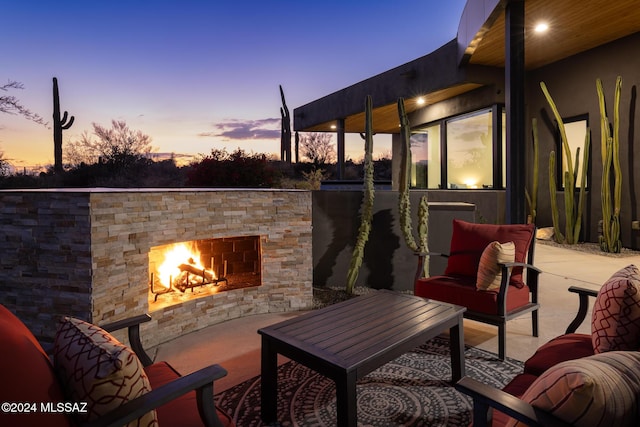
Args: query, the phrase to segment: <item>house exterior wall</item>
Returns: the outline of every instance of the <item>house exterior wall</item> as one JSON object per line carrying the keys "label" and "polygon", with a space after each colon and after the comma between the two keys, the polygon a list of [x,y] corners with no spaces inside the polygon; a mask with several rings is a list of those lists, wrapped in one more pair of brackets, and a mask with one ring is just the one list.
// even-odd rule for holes
{"label": "house exterior wall", "polygon": [[[555,125],[552,113],[540,88],[539,82],[545,82],[563,118],[588,114],[591,131],[590,167],[588,171],[589,188],[583,219],[582,241],[598,242],[598,223],[601,218],[601,199],[602,157],[600,151],[600,113],[595,83],[597,78],[603,79],[608,110],[613,112],[613,96],[616,76],[622,76],[623,82],[620,110],[620,136],[621,140],[620,155],[622,165],[623,191],[621,214],[621,236],[623,247],[640,249],[640,231],[631,229],[631,222],[640,219],[638,196],[640,187],[640,162],[638,153],[640,117],[637,111],[637,88],[640,83],[640,32],[541,68],[527,71],[526,105],[527,115],[527,135],[531,135],[531,119],[537,117],[540,146],[539,181],[539,192],[536,224],[540,227],[552,226],[548,168],[550,151],[556,150]],[[495,81],[471,92],[424,108],[410,115],[410,123],[414,127],[504,102],[504,72],[493,74]],[[504,197],[491,196],[489,206],[481,207],[486,204],[485,190],[459,192],[459,190],[430,190],[430,200],[462,201],[476,204],[487,222],[504,222]],[[393,188],[397,189],[399,176],[401,135],[394,135],[392,148],[393,162]],[[526,144],[526,186],[531,189],[533,170],[533,153],[532,144]],[[557,192],[560,211],[561,229],[564,230],[564,211],[563,192]],[[500,211],[491,212],[493,205]]]}
{"label": "house exterior wall", "polygon": [[[631,222],[639,219],[638,193],[640,186],[640,159],[638,155],[640,140],[640,117],[637,104],[637,88],[640,83],[640,32],[630,36],[541,68],[528,73],[527,105],[529,121],[527,130],[530,135],[532,118],[537,117],[540,148],[540,175],[537,226],[552,226],[548,168],[550,151],[556,150],[555,125],[552,113],[538,84],[544,80],[563,118],[587,114],[591,134],[590,167],[587,180],[590,184],[583,225],[583,240],[598,242],[598,221],[602,219],[601,208],[601,190],[602,166],[599,104],[596,89],[596,79],[600,78],[603,82],[607,106],[611,123],[613,119],[613,100],[616,76],[621,76],[623,81],[620,106],[620,155],[622,174],[621,236],[623,247],[640,249],[640,231],[631,229]],[[530,189],[532,178],[532,150],[529,145],[527,155],[527,182]],[[563,193],[558,191],[558,202],[563,217]]]}

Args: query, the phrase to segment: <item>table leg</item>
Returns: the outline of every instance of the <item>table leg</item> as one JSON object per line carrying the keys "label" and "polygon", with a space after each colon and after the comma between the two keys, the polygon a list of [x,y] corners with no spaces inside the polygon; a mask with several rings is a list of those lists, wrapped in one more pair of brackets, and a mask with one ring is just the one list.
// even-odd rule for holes
{"label": "table leg", "polygon": [[277,421],[277,353],[271,347],[270,340],[263,335],[262,338],[261,361],[261,419],[267,424]]}
{"label": "table leg", "polygon": [[465,374],[464,340],[464,330],[462,324],[462,317],[461,315],[458,324],[450,329],[450,346],[452,369],[452,381],[456,382],[462,378]]}
{"label": "table leg", "polygon": [[355,427],[357,424],[357,409],[356,386],[356,371],[345,374],[345,376],[335,380],[336,386],[337,421],[337,426],[342,427]]}

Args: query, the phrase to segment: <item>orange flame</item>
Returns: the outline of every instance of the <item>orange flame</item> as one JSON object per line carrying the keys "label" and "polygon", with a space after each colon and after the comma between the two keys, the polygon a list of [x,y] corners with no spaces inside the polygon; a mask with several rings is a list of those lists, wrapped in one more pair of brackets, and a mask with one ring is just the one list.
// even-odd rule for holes
{"label": "orange flame", "polygon": [[185,242],[173,245],[164,252],[164,259],[162,263],[157,269],[157,281],[163,286],[168,289],[179,277],[182,273],[179,266],[183,264],[188,264],[200,270],[205,270],[205,269],[200,260],[200,254],[195,247],[189,248]]}

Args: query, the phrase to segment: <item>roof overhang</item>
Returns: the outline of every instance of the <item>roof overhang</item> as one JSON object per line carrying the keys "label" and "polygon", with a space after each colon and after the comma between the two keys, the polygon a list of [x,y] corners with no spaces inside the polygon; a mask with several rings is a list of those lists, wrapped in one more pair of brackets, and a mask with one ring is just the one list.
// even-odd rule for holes
{"label": "roof overhang", "polygon": [[[397,101],[399,97],[405,98],[405,108],[409,114],[418,109],[465,93],[492,82],[488,76],[504,78],[504,73],[490,72],[504,69],[505,53],[505,23],[504,10],[509,0],[469,0],[465,6],[459,25],[457,38],[432,53],[294,109],[294,130],[299,131],[335,131],[338,120],[343,120],[346,133],[364,132],[364,108],[366,95],[371,95],[374,107],[373,115],[374,133],[399,133],[399,121],[397,115]],[[555,62],[640,31],[640,10],[637,0],[525,0],[525,68],[531,70]],[[539,20],[546,20],[551,27],[549,33],[540,37],[534,34],[533,28]],[[418,104],[419,97],[425,100],[424,104]]]}
{"label": "roof overhang", "polygon": [[[435,103],[475,89],[484,83],[470,81],[468,75],[473,72],[473,67],[467,68],[458,67],[458,50],[456,40],[453,40],[432,53],[363,81],[305,105],[294,110],[294,128],[298,131],[334,131],[338,119],[344,119],[344,128],[346,133],[358,133],[364,131],[364,106],[367,95],[371,95],[373,104],[373,124],[375,133],[399,133],[399,121],[397,111],[397,102],[400,97],[404,98],[406,111],[410,113],[423,106]],[[418,104],[421,97],[423,104]]]}

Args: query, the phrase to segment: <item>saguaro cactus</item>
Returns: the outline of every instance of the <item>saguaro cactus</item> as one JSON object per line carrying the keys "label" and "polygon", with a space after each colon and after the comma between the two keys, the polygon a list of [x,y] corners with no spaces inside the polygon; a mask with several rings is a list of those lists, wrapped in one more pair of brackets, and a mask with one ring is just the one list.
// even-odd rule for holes
{"label": "saguaro cactus", "polygon": [[399,220],[402,233],[408,248],[418,255],[419,259],[416,277],[426,277],[429,275],[428,250],[428,203],[426,194],[422,196],[418,212],[418,244],[415,239],[413,233],[411,214],[411,207],[409,191],[409,173],[411,164],[410,155],[410,140],[411,132],[409,122],[404,105],[404,99],[400,97],[397,104],[401,130],[402,139],[401,156],[401,165],[399,183]]}
{"label": "saguaro cactus", "polygon": [[290,113],[288,108],[286,104],[284,93],[281,85],[279,86],[281,97],[282,103],[282,107],[280,108],[281,116],[281,160],[288,163],[291,163],[291,122]]}
{"label": "saguaro cactus", "polygon": [[70,128],[74,121],[74,116],[68,117],[68,112],[65,110],[61,119],[60,114],[60,109],[59,92],[57,78],[53,77],[53,125],[54,147],[54,172],[63,172],[62,159],[62,131]]}
{"label": "saguaro cactus", "polygon": [[347,277],[346,293],[351,294],[353,290],[363,260],[365,244],[368,240],[373,216],[373,207],[375,194],[373,180],[374,176],[373,155],[372,157],[373,147],[372,102],[372,97],[367,95],[365,105],[365,132],[364,136],[365,142],[364,175],[364,191],[361,208],[361,222],[359,227],[357,239],[353,250]]}
{"label": "saguaro cactus", "polygon": [[576,166],[574,171],[571,153],[563,121],[553,100],[544,82],[541,82],[540,85],[557,121],[560,132],[562,147],[566,159],[567,169],[563,174],[564,190],[565,220],[565,235],[560,234],[558,219],[559,217],[555,194],[556,193],[555,176],[555,151],[550,152],[550,165],[549,169],[550,179],[550,190],[552,202],[552,216],[554,227],[556,241],[560,243],[574,244],[578,242],[581,228],[582,214],[586,201],[585,193],[586,177],[586,173],[588,161],[590,140],[590,133],[587,128],[584,144],[583,163],[582,173],[580,179],[580,184],[579,199],[577,205],[575,202],[575,196],[577,177],[577,171],[579,168],[579,149],[577,150],[575,161]]}
{"label": "saguaro cactus", "polygon": [[[620,227],[620,215],[622,191],[622,175],[619,154],[619,108],[622,83],[622,78],[617,76],[614,97],[614,110],[613,125],[609,121],[606,109],[603,86],[600,78],[595,81],[598,95],[600,110],[602,167],[601,199],[603,222],[602,229],[603,233],[599,238],[600,249],[606,252],[617,253],[621,252]],[[614,180],[613,185],[613,194],[610,180],[612,175]]]}

